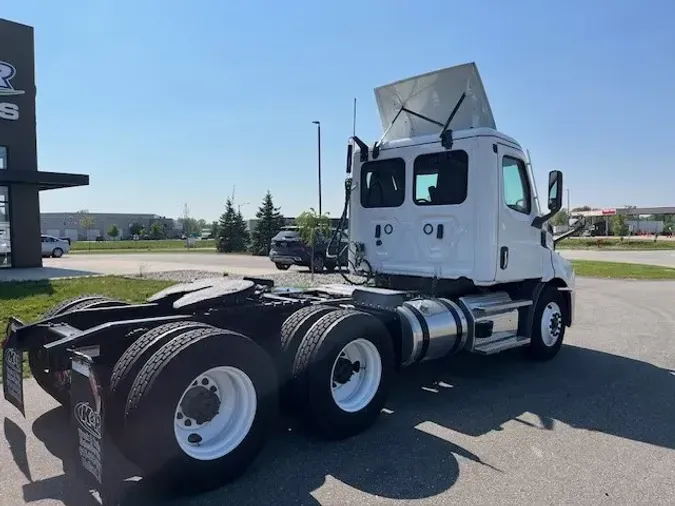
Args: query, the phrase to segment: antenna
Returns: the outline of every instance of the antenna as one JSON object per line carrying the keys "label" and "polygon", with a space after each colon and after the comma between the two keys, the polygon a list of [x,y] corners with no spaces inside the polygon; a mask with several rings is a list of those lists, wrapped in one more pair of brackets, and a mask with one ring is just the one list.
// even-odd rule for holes
{"label": "antenna", "polygon": [[353,101],[353,136],[355,136],[357,112],[357,101],[356,96]]}

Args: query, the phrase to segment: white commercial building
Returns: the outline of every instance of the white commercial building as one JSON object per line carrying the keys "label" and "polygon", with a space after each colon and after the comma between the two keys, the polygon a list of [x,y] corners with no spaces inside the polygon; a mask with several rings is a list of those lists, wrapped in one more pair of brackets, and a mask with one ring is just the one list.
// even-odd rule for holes
{"label": "white commercial building", "polygon": [[133,224],[140,224],[148,231],[154,222],[159,222],[163,227],[167,237],[172,237],[180,235],[176,228],[176,222],[172,219],[153,214],[115,213],[56,213],[41,213],[40,217],[42,234],[58,237],[68,238],[72,241],[83,240],[95,240],[99,237],[109,240],[108,232],[113,224],[118,227],[119,233],[118,239],[126,239],[131,237],[130,228]]}

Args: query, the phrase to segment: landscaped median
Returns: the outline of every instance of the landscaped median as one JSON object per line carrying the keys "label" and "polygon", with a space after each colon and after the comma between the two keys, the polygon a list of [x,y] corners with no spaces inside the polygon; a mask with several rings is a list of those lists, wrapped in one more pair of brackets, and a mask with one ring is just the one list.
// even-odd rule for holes
{"label": "landscaped median", "polygon": [[75,253],[88,253],[99,252],[103,253],[132,252],[147,252],[158,251],[162,252],[181,251],[204,251],[215,250],[217,242],[213,239],[198,240],[191,244],[188,248],[185,240],[176,239],[170,240],[106,241],[99,242],[93,241],[73,241],[70,252]]}
{"label": "landscaped median", "polygon": [[[0,283],[0,332],[4,332],[10,315],[27,322],[35,321],[51,308],[64,300],[86,294],[100,294],[131,302],[142,302],[154,293],[175,283],[174,281],[153,279],[136,279],[127,277],[106,276],[102,277],[79,278],[45,281],[33,281]],[[675,269],[649,265],[596,261],[572,260],[577,276],[600,278],[648,280],[675,280]],[[315,284],[322,284],[328,282],[324,276],[316,276]],[[296,284],[306,286],[310,285],[307,273],[307,283],[296,282]],[[27,364],[24,364],[24,374],[29,375]]]}
{"label": "landscaped median", "polygon": [[[204,252],[216,250],[216,243],[215,239],[197,240],[188,248],[185,240],[173,239],[169,240],[108,241],[99,242],[93,241],[77,241],[73,243],[70,251],[75,254],[80,253],[116,253],[133,252],[137,253],[158,252],[168,253],[173,252]],[[555,247],[559,249],[608,250],[616,251],[623,250],[675,250],[675,240],[660,237],[657,241],[650,239],[625,238],[622,240],[614,237],[592,238],[583,238],[573,237],[560,241]]]}
{"label": "landscaped median", "polygon": [[614,237],[590,238],[585,238],[574,237],[565,239],[556,244],[556,249],[593,250],[608,250],[615,251],[626,250],[630,251],[641,250],[675,250],[675,240],[663,237],[659,238],[655,241],[651,238],[626,238],[622,239]]}
{"label": "landscaped median", "polygon": [[617,262],[594,261],[584,260],[571,260],[577,276],[598,278],[621,279],[644,280],[675,280],[675,268],[671,268],[653,265],[637,264]]}

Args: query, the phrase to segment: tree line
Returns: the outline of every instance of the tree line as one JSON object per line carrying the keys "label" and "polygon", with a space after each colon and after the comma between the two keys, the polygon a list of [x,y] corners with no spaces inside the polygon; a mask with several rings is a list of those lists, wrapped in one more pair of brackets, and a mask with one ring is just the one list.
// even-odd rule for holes
{"label": "tree line", "polygon": [[[224,212],[217,223],[216,238],[217,251],[222,253],[241,252],[249,252],[254,255],[265,256],[269,254],[274,236],[280,231],[287,221],[281,212],[281,208],[274,205],[273,198],[269,189],[256,213],[257,223],[254,229],[249,232],[240,211],[235,209],[232,201],[227,199]],[[313,259],[316,240],[319,235],[328,236],[331,224],[328,214],[324,213],[319,214],[313,208],[300,214],[294,221],[301,237],[312,249],[312,257]]]}
{"label": "tree line", "polygon": [[285,224],[285,220],[279,208],[275,206],[269,189],[256,213],[257,223],[255,228],[249,233],[244,219],[239,209],[235,209],[234,205],[231,199],[226,200],[224,213],[220,217],[216,226],[216,247],[218,252],[226,253],[237,252],[249,252],[255,255],[264,256],[269,253],[273,237],[278,233]]}
{"label": "tree line", "polygon": [[[255,255],[266,256],[269,252],[273,238],[285,224],[285,219],[281,212],[280,207],[275,206],[271,192],[268,189],[256,214],[257,224],[253,231],[249,232],[244,219],[239,209],[235,209],[235,204],[229,197],[226,201],[224,211],[218,220],[209,224],[206,220],[188,217],[186,210],[183,217],[177,219],[182,236],[188,237],[200,234],[205,230],[210,230],[209,236],[215,239],[217,251],[222,253],[241,252],[249,252]],[[129,235],[152,239],[164,239],[171,234],[166,228],[165,222],[158,220],[147,224],[139,223],[130,223],[129,228]],[[87,210],[77,212],[79,224],[87,233],[94,227],[94,219]],[[111,225],[107,231],[107,235],[113,240],[122,235],[121,230],[117,225]]]}

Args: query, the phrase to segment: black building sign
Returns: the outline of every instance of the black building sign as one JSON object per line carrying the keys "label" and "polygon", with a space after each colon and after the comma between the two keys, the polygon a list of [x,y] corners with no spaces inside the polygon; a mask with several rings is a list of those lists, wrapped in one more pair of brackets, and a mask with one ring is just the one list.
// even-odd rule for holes
{"label": "black building sign", "polygon": [[36,132],[36,110],[35,106],[36,92],[34,58],[34,36],[32,27],[6,20],[0,18],[0,267],[37,267],[42,265],[39,196],[39,191],[51,189],[88,185],[90,178],[86,175],[38,171]]}

